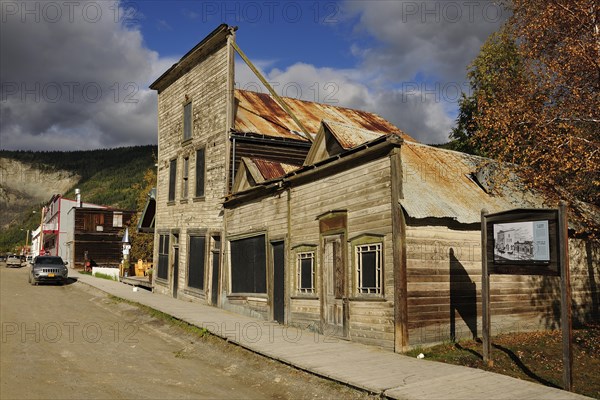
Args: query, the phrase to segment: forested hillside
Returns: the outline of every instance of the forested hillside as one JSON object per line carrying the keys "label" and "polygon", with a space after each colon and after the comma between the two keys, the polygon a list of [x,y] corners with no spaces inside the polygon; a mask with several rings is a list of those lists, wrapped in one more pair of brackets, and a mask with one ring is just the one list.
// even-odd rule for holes
{"label": "forested hillside", "polygon": [[[0,190],[19,196],[18,205],[14,205],[14,199],[5,199],[2,205],[2,212],[9,214],[0,228],[0,251],[11,251],[15,245],[24,243],[27,230],[35,229],[40,223],[39,210],[44,201],[48,201],[55,192],[47,192],[47,198],[41,203],[29,193],[23,184],[16,187],[15,182],[10,183],[6,178],[17,178],[16,183],[31,177],[52,176],[52,172],[57,172],[57,177],[69,174],[73,184],[62,194],[74,199],[74,188],[80,188],[83,201],[126,209],[136,209],[137,200],[139,196],[140,186],[146,172],[154,167],[157,147],[148,145],[110,149],[68,152],[53,151],[43,152],[21,151],[0,151],[0,159],[14,160],[28,167],[27,176],[19,177],[17,171],[3,171],[3,176],[0,182]],[[59,188],[58,184],[52,187]]]}

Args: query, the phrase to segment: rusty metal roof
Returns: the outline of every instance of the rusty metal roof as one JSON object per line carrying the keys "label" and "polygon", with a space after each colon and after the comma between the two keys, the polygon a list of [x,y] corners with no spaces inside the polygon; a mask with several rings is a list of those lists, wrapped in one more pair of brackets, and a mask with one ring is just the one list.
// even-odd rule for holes
{"label": "rusty metal roof", "polygon": [[300,166],[288,164],[280,162],[274,161],[258,158],[249,158],[256,166],[265,181],[279,178],[287,174],[300,168]]}
{"label": "rusty metal roof", "polygon": [[[236,89],[235,93],[236,105],[234,131],[241,133],[256,134],[280,138],[307,141],[301,133],[297,133],[300,129],[270,95],[266,94]],[[407,140],[416,141],[379,115],[369,112],[290,98],[283,97],[285,102],[296,116],[313,136],[318,132],[322,119],[330,122],[383,134],[396,134]]]}
{"label": "rusty metal roof", "polygon": [[514,208],[536,208],[548,206],[543,203],[544,197],[527,190],[514,173],[507,169],[496,169],[488,180],[498,182],[493,192],[485,190],[478,182],[475,174],[490,164],[499,165],[495,161],[458,152],[441,149],[416,143],[404,142],[402,149],[403,181],[403,199],[399,202],[411,218],[450,218],[462,223],[476,223],[481,221],[480,212],[483,207],[492,213]]}
{"label": "rusty metal roof", "polygon": [[384,133],[378,132],[374,132],[369,130],[358,128],[359,127],[323,119],[323,123],[329,130],[344,150],[347,150],[378,138],[379,137],[384,135]]}

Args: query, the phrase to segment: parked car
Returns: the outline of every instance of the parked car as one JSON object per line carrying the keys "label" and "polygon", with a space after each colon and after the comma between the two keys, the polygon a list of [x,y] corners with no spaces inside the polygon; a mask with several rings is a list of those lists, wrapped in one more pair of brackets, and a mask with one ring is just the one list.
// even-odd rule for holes
{"label": "parked car", "polygon": [[29,283],[33,285],[43,282],[54,282],[60,284],[66,283],[68,278],[68,271],[66,265],[67,263],[63,261],[61,257],[57,256],[37,256],[31,265],[29,276]]}
{"label": "parked car", "polygon": [[21,267],[21,259],[20,257],[15,255],[12,255],[7,257],[6,266],[9,267]]}
{"label": "parked car", "polygon": [[29,266],[33,261],[33,256],[31,255],[27,255],[25,261],[27,266]]}

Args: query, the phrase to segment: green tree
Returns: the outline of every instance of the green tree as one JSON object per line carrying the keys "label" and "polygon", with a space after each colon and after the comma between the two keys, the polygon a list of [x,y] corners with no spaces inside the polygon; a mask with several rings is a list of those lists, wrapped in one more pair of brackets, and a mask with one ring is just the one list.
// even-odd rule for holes
{"label": "green tree", "polygon": [[155,168],[148,168],[144,175],[143,183],[136,183],[131,188],[137,192],[137,199],[136,214],[132,217],[130,225],[130,242],[131,246],[130,255],[130,259],[134,262],[139,259],[146,260],[153,260],[153,245],[154,235],[151,233],[147,233],[137,232],[137,225],[148,199],[148,195],[151,190],[156,187],[156,172]]}
{"label": "green tree", "polygon": [[469,65],[467,75],[470,87],[470,95],[463,93],[459,102],[459,114],[456,121],[457,125],[450,134],[450,148],[459,151],[479,155],[487,155],[487,151],[482,144],[478,119],[481,115],[479,101],[487,102],[508,83],[522,82],[524,74],[522,63],[515,44],[515,40],[508,26],[503,26],[500,31],[492,34],[484,44],[475,60]]}

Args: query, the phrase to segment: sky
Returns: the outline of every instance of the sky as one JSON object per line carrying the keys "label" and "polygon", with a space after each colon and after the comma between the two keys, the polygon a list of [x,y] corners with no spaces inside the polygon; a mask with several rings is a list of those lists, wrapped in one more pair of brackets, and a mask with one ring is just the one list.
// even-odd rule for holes
{"label": "sky", "polygon": [[[455,123],[460,93],[469,91],[466,69],[488,36],[499,28],[508,16],[507,11],[490,1],[226,1],[103,0],[91,1],[20,1],[0,0],[1,10],[0,35],[0,148],[8,150],[81,150],[157,143],[157,95],[148,86],[221,23],[238,26],[235,40],[280,95],[375,112],[423,143],[444,143]],[[241,59],[236,59],[236,88],[265,91]]]}

